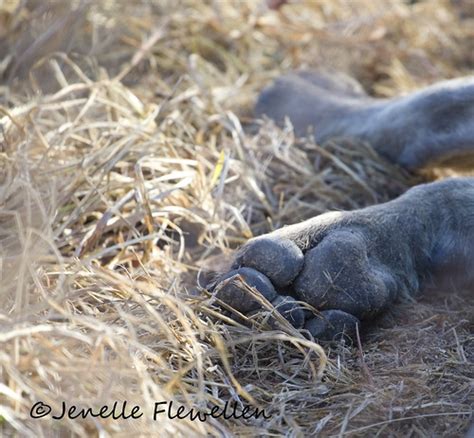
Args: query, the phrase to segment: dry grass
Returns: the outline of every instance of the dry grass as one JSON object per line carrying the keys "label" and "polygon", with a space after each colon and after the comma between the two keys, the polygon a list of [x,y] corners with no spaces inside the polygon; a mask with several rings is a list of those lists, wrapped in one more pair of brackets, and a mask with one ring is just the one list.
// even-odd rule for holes
{"label": "dry grass", "polygon": [[[381,322],[382,328],[362,336],[362,349],[347,344],[325,352],[286,324],[272,331],[258,319],[250,329],[226,318],[211,295],[193,293],[200,268],[216,265],[246,238],[331,209],[350,209],[390,199],[420,179],[384,162],[368,145],[337,142],[319,146],[310,139],[295,139],[290,126],[280,130],[267,121],[247,126],[254,95],[273,77],[294,67],[327,65],[352,72],[375,95],[394,95],[440,79],[466,74],[472,69],[472,12],[468,1],[426,1],[410,5],[397,0],[380,3],[367,0],[302,2],[296,1],[273,13],[262,2],[194,1],[67,3],[21,2],[12,0],[0,6],[1,74],[0,294],[0,428],[2,436],[201,436],[316,436],[458,436],[467,429],[473,410],[474,340],[472,335],[474,303],[463,296],[427,297],[417,306],[403,305]],[[29,418],[30,407],[39,400],[60,411],[61,401],[91,408],[123,400],[141,406],[144,416],[135,420],[92,419],[58,420]],[[264,408],[270,419],[211,419],[205,422],[152,417],[154,401],[168,400],[204,410],[230,402]]]}

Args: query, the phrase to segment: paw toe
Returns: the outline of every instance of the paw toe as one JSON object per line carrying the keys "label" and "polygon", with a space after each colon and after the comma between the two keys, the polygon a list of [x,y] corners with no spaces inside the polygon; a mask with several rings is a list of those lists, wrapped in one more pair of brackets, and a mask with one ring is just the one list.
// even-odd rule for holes
{"label": "paw toe", "polygon": [[320,341],[330,341],[339,339],[344,336],[354,339],[356,334],[356,326],[361,323],[358,318],[350,314],[340,310],[327,310],[321,312],[321,317],[315,317],[308,320],[304,326],[314,338]]}
{"label": "paw toe", "polygon": [[277,292],[268,278],[261,273],[251,268],[244,267],[242,268],[230,271],[218,279],[216,288],[217,292],[217,297],[235,309],[243,313],[247,313],[260,308],[260,303],[247,292],[239,280],[239,276],[247,285],[254,288],[269,301],[274,300],[277,296]]}
{"label": "paw toe", "polygon": [[280,314],[286,319],[296,328],[301,328],[304,326],[305,318],[305,314],[304,310],[298,303],[295,299],[289,296],[277,296],[272,302],[272,303]]}
{"label": "paw toe", "polygon": [[302,252],[295,243],[288,239],[279,239],[267,237],[253,239],[247,244],[241,256],[241,262],[244,266],[256,269],[265,274],[276,287],[284,287],[289,285],[296,277],[303,267],[304,257]]}

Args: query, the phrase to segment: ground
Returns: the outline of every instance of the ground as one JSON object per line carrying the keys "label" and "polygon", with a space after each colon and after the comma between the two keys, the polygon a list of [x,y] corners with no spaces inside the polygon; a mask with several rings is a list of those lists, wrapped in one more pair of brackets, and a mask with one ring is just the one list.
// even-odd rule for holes
{"label": "ground", "polygon": [[[200,287],[207,269],[217,269],[247,238],[333,209],[352,209],[388,200],[417,182],[440,177],[440,171],[414,175],[384,161],[368,145],[345,141],[322,144],[294,137],[290,124],[281,130],[268,121],[253,123],[250,112],[257,94],[271,79],[294,68],[329,66],[353,74],[373,96],[394,96],[440,80],[471,73],[473,66],[472,38],[473,10],[469,1],[372,2],[368,0],[301,2],[296,0],[272,12],[261,2],[203,2],[190,0],[150,2],[53,3],[9,1],[0,7],[0,101],[1,177],[0,200],[0,291],[3,303],[0,315],[0,426],[2,436],[51,436],[53,431],[66,435],[216,436],[225,434],[240,436],[461,436],[472,420],[474,366],[473,299],[456,293],[420,297],[417,305],[405,304],[383,318],[354,345],[318,346],[284,323],[271,328],[260,314],[245,326],[228,318],[214,298]],[[156,401],[169,401],[205,411],[228,402],[264,409],[270,419],[216,418],[203,422],[152,416]],[[137,419],[32,419],[31,407],[41,400],[59,414],[62,405],[99,408],[116,400],[139,406],[145,415]]]}

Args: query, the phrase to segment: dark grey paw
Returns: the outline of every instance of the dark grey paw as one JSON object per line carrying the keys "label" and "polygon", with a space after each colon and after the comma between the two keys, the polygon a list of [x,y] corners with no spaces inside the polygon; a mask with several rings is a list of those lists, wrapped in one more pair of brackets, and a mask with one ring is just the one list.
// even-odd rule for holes
{"label": "dark grey paw", "polygon": [[[369,320],[389,307],[398,295],[418,285],[416,269],[410,244],[416,237],[416,233],[408,239],[403,238],[408,229],[400,229],[400,216],[390,210],[394,205],[397,209],[399,204],[380,205],[379,210],[369,209],[352,212],[328,213],[298,224],[289,226],[250,241],[239,251],[234,264],[235,269],[218,279],[216,288],[218,297],[243,313],[253,313],[262,309],[261,303],[235,279],[239,273],[242,280],[259,292],[296,328],[305,327],[318,340],[331,340],[341,332],[350,337],[354,336],[356,324]],[[318,310],[322,317],[314,319],[312,313],[302,308],[300,303],[306,303]]]}
{"label": "dark grey paw", "polygon": [[[248,287],[261,294],[274,306],[276,310],[296,328],[305,328],[317,339],[323,341],[332,340],[342,333],[349,337],[354,336],[356,323],[385,309],[395,294],[396,283],[389,271],[368,256],[366,238],[356,231],[336,229],[329,233],[313,248],[303,251],[290,239],[273,233],[250,241],[243,248],[236,259],[235,266],[241,266],[220,277],[215,283],[216,296],[241,313],[252,314],[262,309],[262,303],[253,296]],[[301,307],[297,300],[307,303],[321,311],[321,317],[313,317],[311,313]],[[269,324],[276,327],[276,320],[272,317]],[[287,294],[292,293],[296,299]]]}

